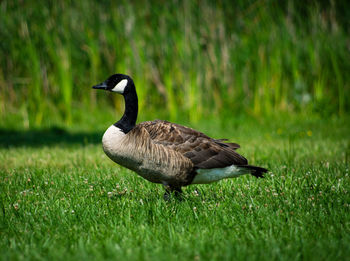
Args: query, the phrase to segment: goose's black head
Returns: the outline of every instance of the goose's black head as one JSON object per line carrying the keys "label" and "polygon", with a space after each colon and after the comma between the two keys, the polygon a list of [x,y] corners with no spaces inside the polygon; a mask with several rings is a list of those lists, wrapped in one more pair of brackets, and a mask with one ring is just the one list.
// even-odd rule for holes
{"label": "goose's black head", "polygon": [[118,93],[124,95],[131,91],[135,90],[135,87],[132,79],[128,75],[120,74],[115,74],[111,76],[107,79],[107,80],[99,84],[92,87],[92,88],[106,90]]}

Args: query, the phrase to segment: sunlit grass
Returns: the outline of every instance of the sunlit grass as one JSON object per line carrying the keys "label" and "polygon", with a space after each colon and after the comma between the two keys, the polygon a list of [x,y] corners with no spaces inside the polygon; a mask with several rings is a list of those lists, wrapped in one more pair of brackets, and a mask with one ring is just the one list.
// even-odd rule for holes
{"label": "sunlit grass", "polygon": [[61,130],[42,131],[36,135],[32,132],[10,132],[1,137],[0,144],[0,209],[0,256],[2,260],[75,259],[168,260],[293,260],[297,259],[318,260],[343,260],[349,256],[350,226],[349,127],[339,120],[331,121],[325,124],[321,121],[306,121],[301,119],[270,123],[247,120],[238,126],[232,121],[221,127],[214,120],[210,123],[199,122],[195,127],[217,138],[226,137],[241,144],[240,152],[248,158],[250,163],[267,167],[270,171],[265,179],[256,179],[250,175],[209,185],[198,185],[185,188],[183,201],[172,200],[166,203],[162,197],[164,191],[161,186],[147,182],[130,171],[116,165],[104,155],[99,139],[103,131],[81,133],[73,129],[69,132]]}

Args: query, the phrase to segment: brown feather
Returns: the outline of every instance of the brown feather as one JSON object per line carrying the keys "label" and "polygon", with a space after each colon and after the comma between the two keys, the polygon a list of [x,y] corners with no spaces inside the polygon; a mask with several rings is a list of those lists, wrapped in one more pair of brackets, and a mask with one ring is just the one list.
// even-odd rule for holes
{"label": "brown feather", "polygon": [[204,168],[208,169],[213,168],[221,168],[232,165],[247,165],[248,161],[242,156],[234,151],[240,146],[235,143],[224,143],[225,139],[213,139],[202,133],[193,129],[180,125],[160,120],[156,120],[154,121],[144,122],[137,125],[144,127],[148,132],[153,143],[162,145],[178,152],[190,159],[196,168]]}

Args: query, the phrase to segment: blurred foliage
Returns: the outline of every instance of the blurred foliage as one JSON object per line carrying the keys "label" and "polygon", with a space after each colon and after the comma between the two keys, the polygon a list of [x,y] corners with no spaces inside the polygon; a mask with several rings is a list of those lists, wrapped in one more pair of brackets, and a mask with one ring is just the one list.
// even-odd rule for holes
{"label": "blurred foliage", "polygon": [[28,127],[39,126],[55,117],[56,121],[68,124],[80,122],[79,113],[89,113],[96,110],[123,110],[120,98],[91,90],[91,86],[104,80],[113,73],[124,73],[132,76],[138,89],[140,109],[144,115],[159,114],[159,108],[163,108],[162,112],[170,121],[182,116],[190,121],[198,121],[209,116],[223,118],[236,114],[246,114],[260,117],[277,113],[301,113],[325,116],[347,114],[350,109],[350,57],[349,52],[350,4],[346,1],[237,1],[122,1],[5,1],[0,2],[0,119],[13,115],[19,116],[22,125]]}

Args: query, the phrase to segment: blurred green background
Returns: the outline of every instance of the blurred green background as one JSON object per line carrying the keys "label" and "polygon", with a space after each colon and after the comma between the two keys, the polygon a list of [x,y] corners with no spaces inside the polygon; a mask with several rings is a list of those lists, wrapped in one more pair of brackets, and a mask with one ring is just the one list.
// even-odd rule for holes
{"label": "blurred green background", "polygon": [[35,128],[45,126],[67,126],[103,122],[123,112],[123,101],[119,96],[93,91],[91,86],[104,80],[111,74],[122,73],[131,75],[135,82],[139,96],[141,120],[157,118],[194,122],[212,118],[224,120],[235,115],[263,118],[279,115],[313,115],[320,118],[341,117],[349,112],[350,44],[349,32],[350,18],[350,5],[347,1],[209,1],[1,1],[0,6],[0,119],[2,127],[21,128]]}

